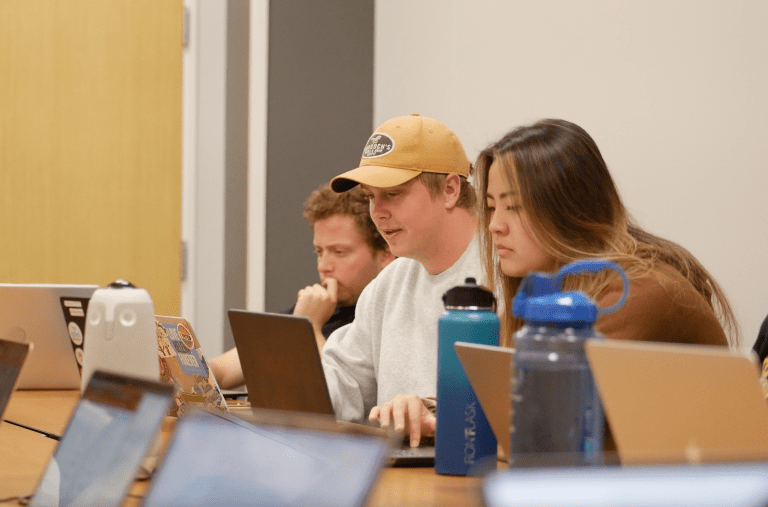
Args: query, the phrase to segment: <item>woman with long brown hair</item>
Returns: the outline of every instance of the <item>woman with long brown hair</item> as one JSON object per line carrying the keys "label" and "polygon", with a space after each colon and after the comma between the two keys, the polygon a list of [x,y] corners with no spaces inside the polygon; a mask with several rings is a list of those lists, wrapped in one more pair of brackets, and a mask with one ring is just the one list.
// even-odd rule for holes
{"label": "woman with long brown hair", "polygon": [[[648,233],[633,222],[624,205],[595,141],[580,127],[567,121],[547,119],[516,128],[481,152],[476,165],[478,181],[482,245],[487,284],[499,295],[502,305],[502,345],[512,346],[512,335],[522,325],[508,310],[522,278],[531,271],[555,271],[575,259],[598,258],[612,260],[624,269],[630,281],[629,298],[618,311],[600,316],[594,326],[608,338],[739,346],[739,329],[730,306],[720,286],[692,254],[678,244]],[[581,290],[603,307],[613,304],[621,295],[622,281],[614,272],[607,272],[565,278],[564,290]]]}

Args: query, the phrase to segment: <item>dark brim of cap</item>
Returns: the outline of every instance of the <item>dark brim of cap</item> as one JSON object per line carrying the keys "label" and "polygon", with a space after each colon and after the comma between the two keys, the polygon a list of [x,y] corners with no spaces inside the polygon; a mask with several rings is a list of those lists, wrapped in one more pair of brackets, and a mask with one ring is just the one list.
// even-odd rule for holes
{"label": "dark brim of cap", "polygon": [[387,188],[403,184],[419,175],[423,171],[379,166],[373,166],[369,165],[359,167],[333,178],[330,185],[333,191],[340,193],[346,192],[359,184],[363,184],[378,188]]}

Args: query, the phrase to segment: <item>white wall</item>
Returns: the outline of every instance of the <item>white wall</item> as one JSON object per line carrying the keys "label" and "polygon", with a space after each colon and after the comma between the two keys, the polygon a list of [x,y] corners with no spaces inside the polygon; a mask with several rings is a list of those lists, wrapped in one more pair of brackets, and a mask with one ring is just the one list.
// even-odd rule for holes
{"label": "white wall", "polygon": [[222,310],[224,298],[224,254],[225,140],[227,3],[213,0],[185,0],[185,7],[189,13],[189,44],[184,53],[183,99],[182,214],[182,239],[187,245],[187,279],[181,283],[181,315],[190,322],[207,356],[212,358],[222,352],[224,317]]}
{"label": "white wall", "polygon": [[265,304],[266,228],[267,118],[267,89],[269,14],[269,0],[250,0],[250,22],[249,115],[249,128],[248,221],[247,309],[253,311],[264,311]]}
{"label": "white wall", "polygon": [[514,126],[544,117],[564,118],[582,126],[595,138],[631,212],[646,229],[678,242],[693,252],[724,286],[742,326],[744,347],[751,347],[768,309],[768,206],[765,201],[768,178],[768,36],[765,30],[768,2],[761,0],[649,0],[633,2],[609,0],[476,1],[452,0],[376,0],[374,127],[395,116],[416,112],[439,119],[455,130],[471,158]]}

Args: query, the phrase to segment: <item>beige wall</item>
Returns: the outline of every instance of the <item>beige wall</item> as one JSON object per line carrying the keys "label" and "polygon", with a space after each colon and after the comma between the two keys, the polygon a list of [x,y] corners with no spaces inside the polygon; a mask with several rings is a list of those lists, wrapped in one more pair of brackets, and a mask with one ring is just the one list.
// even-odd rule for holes
{"label": "beige wall", "polygon": [[46,2],[24,0],[0,1],[0,178],[0,281],[15,283],[89,283],[104,286],[117,279],[126,279],[150,292],[157,313],[175,315],[179,312],[181,161],[181,61],[182,0],[130,0]]}
{"label": "beige wall", "polygon": [[376,7],[374,126],[396,115],[417,112],[440,119],[456,130],[471,158],[513,126],[543,117],[561,117],[580,124],[596,139],[632,213],[649,230],[679,242],[693,252],[726,288],[743,329],[745,346],[751,346],[768,308],[768,206],[765,201],[768,175],[768,36],[765,31],[768,3],[762,0],[712,1],[646,1],[640,2],[547,0],[543,1],[377,0]]}

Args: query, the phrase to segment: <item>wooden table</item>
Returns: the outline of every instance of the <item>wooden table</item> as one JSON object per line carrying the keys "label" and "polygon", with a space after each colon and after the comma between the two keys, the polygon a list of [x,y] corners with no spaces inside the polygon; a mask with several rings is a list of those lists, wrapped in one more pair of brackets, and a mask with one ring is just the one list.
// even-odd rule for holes
{"label": "wooden table", "polygon": [[4,421],[11,421],[41,429],[51,433],[60,434],[66,426],[79,398],[79,391],[15,391],[3,415],[4,420],[0,425],[0,499],[27,495],[33,492],[42,473],[57,445],[58,441],[26,429],[16,426]]}
{"label": "wooden table", "polygon": [[[367,507],[388,506],[481,506],[479,491],[482,479],[437,475],[432,467],[417,468],[387,468],[383,470],[369,497]],[[3,422],[0,427],[0,499],[27,495],[33,492],[46,465],[57,445],[57,441],[25,429]],[[3,418],[60,435],[66,426],[79,398],[79,391],[17,391],[12,397]],[[149,485],[148,481],[137,481],[131,489],[125,505],[139,505],[141,496]],[[163,430],[162,440],[166,443],[172,431],[173,424],[165,424]],[[13,506],[19,502],[9,502]]]}
{"label": "wooden table", "polygon": [[445,476],[436,474],[433,468],[387,468],[382,471],[367,503],[368,507],[389,506],[482,506],[480,499],[481,478],[474,478]]}

